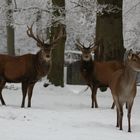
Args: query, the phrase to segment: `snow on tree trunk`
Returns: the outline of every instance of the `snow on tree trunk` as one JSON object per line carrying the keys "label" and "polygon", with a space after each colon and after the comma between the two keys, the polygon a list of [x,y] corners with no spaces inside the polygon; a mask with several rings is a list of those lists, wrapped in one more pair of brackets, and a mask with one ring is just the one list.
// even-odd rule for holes
{"label": "snow on tree trunk", "polygon": [[123,0],[97,0],[98,2],[97,14],[96,29],[96,40],[99,41],[99,46],[96,52],[95,59],[101,61],[106,60],[104,61],[113,60],[120,60],[120,62],[123,58],[124,52],[125,50],[123,44],[123,39],[122,20],[122,10]]}
{"label": "snow on tree trunk", "polygon": [[15,45],[14,40],[14,35],[15,37],[14,32],[14,28],[12,27],[13,21],[13,13],[10,7],[12,3],[12,0],[6,0],[7,5],[9,8],[6,14],[7,14],[7,27],[6,25],[7,33],[7,48],[8,54],[13,55],[15,55],[15,48],[14,43]]}
{"label": "snow on tree trunk", "polygon": [[[48,78],[52,84],[54,84],[56,86],[62,86],[63,88],[64,84],[64,54],[65,44],[66,38],[64,37],[62,38],[58,41],[57,46],[55,46],[55,48],[52,53],[52,66],[51,71],[48,77]],[[51,38],[53,38],[53,36],[57,36],[56,37],[60,34],[58,34],[61,27],[62,27],[65,33],[65,25],[64,25],[60,23],[59,22],[57,26],[53,25],[52,24],[51,31]],[[63,7],[64,9],[65,5],[65,1],[63,0],[52,0],[53,6],[56,7],[56,6],[59,7]],[[58,9],[56,9],[53,14],[54,14],[55,17],[59,17],[60,15],[60,13]]]}

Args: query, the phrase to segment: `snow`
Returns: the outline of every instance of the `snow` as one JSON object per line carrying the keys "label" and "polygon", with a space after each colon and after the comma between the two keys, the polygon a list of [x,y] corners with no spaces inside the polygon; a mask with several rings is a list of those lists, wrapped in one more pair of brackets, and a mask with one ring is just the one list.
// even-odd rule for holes
{"label": "snow", "polygon": [[[43,82],[38,82],[35,87],[32,99],[32,108],[20,108],[22,97],[21,88],[20,84],[7,84],[7,87],[3,91],[3,95],[6,102],[7,106],[0,105],[0,139],[3,140],[119,140],[140,140],[140,111],[139,107],[140,97],[140,87],[138,87],[138,90],[132,110],[132,133],[127,133],[127,110],[124,111],[123,127],[123,131],[117,130],[119,129],[115,127],[116,123],[116,110],[111,110],[112,100],[111,94],[109,89],[105,93],[98,91],[98,96],[97,96],[99,107],[98,109],[90,109],[91,103],[91,93],[89,89],[84,93],[86,86],[79,86],[67,85],[63,88],[51,85],[45,89],[43,86]],[[124,0],[124,19],[123,23],[124,41],[126,48],[136,40],[139,36],[140,29],[139,31],[140,24],[139,17],[139,5],[126,15],[126,13],[132,6],[136,4],[140,0]],[[75,33],[83,32],[85,36],[85,29],[90,27],[90,32],[88,32],[88,36],[90,36],[89,33],[94,32],[94,26],[92,26],[92,30],[85,16],[81,13],[82,19],[78,20],[80,13],[70,7],[68,0],[66,6],[72,10],[66,15],[68,19],[67,24],[67,31],[68,35],[71,34],[68,45],[72,48],[74,42],[72,42]],[[15,41],[17,54],[21,54],[29,52],[33,53],[37,51],[35,45],[36,45],[34,41],[30,39],[27,39],[26,32],[26,26],[17,25],[15,29],[16,43]],[[5,29],[1,27],[1,44],[0,48],[1,52],[6,52],[5,47],[6,38]],[[19,18],[20,22],[22,22],[28,16],[23,13],[22,18],[20,16],[17,16],[17,22]],[[79,54],[79,52],[74,50],[68,50],[69,53]],[[46,15],[42,23],[48,22]],[[1,25],[6,22],[1,19]],[[135,44],[134,44],[135,49],[140,47]],[[19,6],[24,6],[26,2],[22,2],[24,3]],[[35,17],[33,16],[28,22]],[[72,28],[75,28],[74,33],[72,29]],[[140,40],[138,38],[138,43],[139,45]],[[78,25],[83,22],[85,24]],[[46,6],[40,3],[42,6]],[[86,38],[89,40],[90,38]]]}
{"label": "snow", "polygon": [[8,106],[0,106],[0,139],[7,140],[55,140],[106,140],[104,139],[111,140],[138,140],[140,137],[140,111],[139,107],[140,97],[140,87],[138,87],[138,92],[132,110],[132,133],[127,132],[127,113],[125,108],[123,123],[123,131],[117,130],[119,129],[115,127],[116,123],[116,110],[111,110],[112,99],[109,88],[105,93],[98,91],[98,98],[99,109],[94,109],[90,108],[91,102],[89,89],[85,92],[83,92],[86,86],[79,86],[67,85],[63,88],[51,85],[45,89],[43,86],[43,82],[38,82],[35,87],[32,99],[32,108],[20,108],[21,102],[22,97],[20,84],[7,84],[6,88],[3,91],[3,95],[6,102]]}

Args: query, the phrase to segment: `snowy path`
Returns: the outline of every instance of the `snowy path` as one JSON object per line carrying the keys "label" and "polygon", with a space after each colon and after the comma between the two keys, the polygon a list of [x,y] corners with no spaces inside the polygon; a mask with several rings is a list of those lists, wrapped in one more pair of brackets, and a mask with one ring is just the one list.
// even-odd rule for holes
{"label": "snowy path", "polygon": [[132,133],[127,133],[127,119],[126,110],[124,113],[123,131],[119,131],[115,126],[116,122],[116,111],[110,109],[112,103],[112,99],[109,91],[102,93],[98,93],[98,99],[99,109],[90,109],[91,102],[90,97],[90,90],[87,90],[86,93],[78,93],[86,87],[84,86],[67,86],[64,88],[50,86],[47,88],[43,88],[43,83],[39,82],[35,87],[33,96],[32,101],[32,108],[20,108],[21,100],[21,93],[20,84],[15,86],[19,89],[15,90],[4,89],[3,94],[5,100],[8,106],[4,107],[0,106],[0,139],[3,140],[106,140],[104,139],[111,140],[139,140],[140,138],[140,90],[138,87],[138,92],[132,111]]}

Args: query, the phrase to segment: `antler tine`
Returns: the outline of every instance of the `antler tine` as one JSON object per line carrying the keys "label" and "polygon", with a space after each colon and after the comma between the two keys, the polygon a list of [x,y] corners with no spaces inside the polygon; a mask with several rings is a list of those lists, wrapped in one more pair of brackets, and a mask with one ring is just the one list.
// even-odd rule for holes
{"label": "antler tine", "polygon": [[90,43],[88,48],[91,48],[95,46],[95,45],[94,41],[92,44],[92,42]]}
{"label": "antler tine", "polygon": [[30,38],[31,37],[39,43],[42,44],[44,44],[44,39],[43,41],[41,40],[40,39],[38,35],[37,34],[36,38],[33,32],[32,28],[34,24],[34,22],[31,26],[30,28],[27,24],[28,31],[27,29],[27,34]]}
{"label": "antler tine", "polygon": [[90,43],[89,47],[92,48],[96,49],[100,44],[101,41],[97,41],[95,37],[93,40],[94,40],[93,43]]}
{"label": "antler tine", "polygon": [[[27,35],[30,37],[34,37],[33,33],[32,29],[34,22],[31,26],[30,28],[27,24],[28,31],[27,29]],[[35,39],[36,38],[34,38],[34,39]]]}
{"label": "antler tine", "polygon": [[78,42],[76,42],[78,46],[82,47],[80,48],[85,48],[84,44],[81,43],[79,38],[75,40]]}
{"label": "antler tine", "polygon": [[92,48],[96,46],[97,44],[95,36],[93,39],[93,42],[90,43],[89,48]]}
{"label": "antler tine", "polygon": [[44,39],[40,39],[38,35],[37,36],[37,40],[42,44],[44,44]]}

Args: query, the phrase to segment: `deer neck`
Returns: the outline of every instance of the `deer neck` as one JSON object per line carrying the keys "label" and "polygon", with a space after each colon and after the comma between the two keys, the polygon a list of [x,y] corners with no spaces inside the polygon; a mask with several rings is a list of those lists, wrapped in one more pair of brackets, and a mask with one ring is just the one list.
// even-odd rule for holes
{"label": "deer neck", "polygon": [[92,70],[93,63],[92,65],[93,62],[91,57],[91,59],[87,61],[86,61],[82,59],[82,68],[85,72],[86,71]]}
{"label": "deer neck", "polygon": [[132,83],[135,83],[136,82],[137,72],[135,71],[126,63],[126,66],[125,66],[123,75],[125,80],[129,85],[130,82],[130,86],[134,84]]}
{"label": "deer neck", "polygon": [[38,75],[39,79],[47,75],[50,69],[51,65],[51,61],[52,60],[46,61],[43,59],[41,51],[40,50],[37,54],[36,64],[36,68]]}

